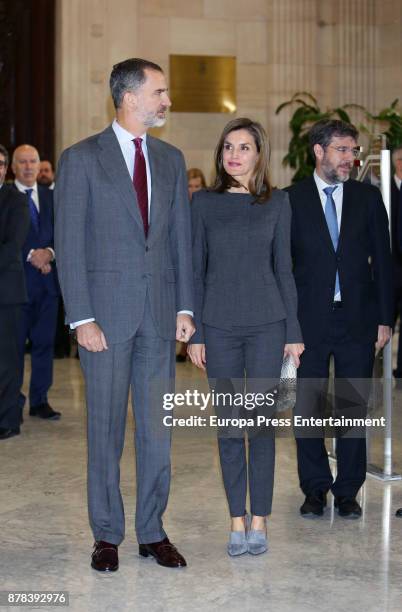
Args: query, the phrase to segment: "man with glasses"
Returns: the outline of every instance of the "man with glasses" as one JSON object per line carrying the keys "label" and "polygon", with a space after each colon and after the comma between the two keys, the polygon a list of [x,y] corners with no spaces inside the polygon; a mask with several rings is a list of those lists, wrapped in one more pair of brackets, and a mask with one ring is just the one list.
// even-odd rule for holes
{"label": "man with glasses", "polygon": [[4,183],[9,161],[9,157],[7,149],[0,144],[0,441],[20,434],[20,421],[21,415],[18,406],[19,387],[18,324],[21,306],[27,300],[23,265],[22,260],[22,248],[28,232],[30,220],[26,198],[12,187]]}
{"label": "man with glasses", "polygon": [[[359,150],[357,144],[358,132],[354,126],[339,120],[319,121],[311,127],[309,137],[316,164],[314,175],[288,188],[292,210],[292,249],[295,279],[298,292],[298,314],[305,345],[298,374],[299,378],[295,417],[327,417],[325,406],[329,407],[333,417],[365,418],[376,347],[380,349],[389,341],[393,317],[392,268],[387,214],[378,188],[349,179]],[[328,491],[332,490],[339,515],[346,518],[359,518],[362,510],[355,498],[366,477],[366,444],[364,427],[337,429],[330,434],[336,436],[337,476],[333,480],[324,441],[324,428],[295,428],[300,486],[306,497],[300,509],[302,517],[322,516]],[[331,355],[334,359],[335,383],[335,415],[328,405],[327,385]]]}

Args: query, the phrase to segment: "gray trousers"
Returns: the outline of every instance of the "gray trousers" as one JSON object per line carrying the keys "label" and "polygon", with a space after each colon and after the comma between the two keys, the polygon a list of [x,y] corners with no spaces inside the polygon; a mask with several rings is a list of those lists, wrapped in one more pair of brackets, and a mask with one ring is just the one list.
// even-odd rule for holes
{"label": "gray trousers", "polygon": [[[249,327],[234,327],[231,331],[205,326],[206,361],[207,373],[211,386],[219,393],[244,393],[245,384],[247,393],[263,393],[272,391],[279,380],[285,342],[285,321],[280,321],[271,324]],[[249,447],[249,459],[248,472],[250,495],[250,510],[253,515],[264,516],[271,514],[274,478],[275,452],[274,428],[262,426],[247,428]],[[247,481],[247,464],[245,442],[245,431],[235,427],[223,428],[218,429],[218,443],[223,480],[228,501],[230,516],[235,517],[244,516],[246,509]],[[239,413],[217,404],[216,411],[219,418],[234,417],[256,418],[260,414],[270,417],[276,407],[262,406],[253,411],[242,408]]]}
{"label": "gray trousers", "polygon": [[86,382],[88,449],[88,505],[90,525],[96,540],[102,540],[119,545],[124,538],[125,532],[124,508],[120,488],[120,461],[123,450],[129,391],[131,384],[135,429],[137,495],[135,525],[138,543],[149,543],[159,541],[166,537],[162,522],[162,516],[167,505],[170,483],[170,462],[171,428],[163,426],[162,420],[164,415],[161,394],[173,391],[175,370],[175,342],[158,338],[147,299],[142,322],[134,336],[125,342],[110,345],[107,351],[93,353],[80,347],[80,358]]}

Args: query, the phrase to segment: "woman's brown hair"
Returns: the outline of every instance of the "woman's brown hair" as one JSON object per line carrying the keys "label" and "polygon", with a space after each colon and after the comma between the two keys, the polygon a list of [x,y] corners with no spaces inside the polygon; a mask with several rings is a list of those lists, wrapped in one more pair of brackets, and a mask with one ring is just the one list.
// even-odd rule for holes
{"label": "woman's brown hair", "polygon": [[202,188],[206,188],[206,182],[205,177],[202,171],[198,168],[193,168],[187,169],[187,180],[193,179],[196,178],[200,178],[201,182]]}
{"label": "woman's brown hair", "polygon": [[227,190],[231,187],[241,187],[240,183],[226,172],[223,165],[223,149],[225,141],[229,133],[243,129],[248,131],[253,138],[259,155],[254,169],[254,173],[250,180],[248,187],[249,193],[255,196],[255,201],[262,204],[266,202],[271,196],[272,188],[270,181],[268,167],[269,169],[270,147],[268,137],[264,129],[260,123],[251,120],[247,118],[236,118],[228,123],[225,127],[222,133],[215,150],[215,164],[216,178],[211,190],[216,192],[221,193]]}

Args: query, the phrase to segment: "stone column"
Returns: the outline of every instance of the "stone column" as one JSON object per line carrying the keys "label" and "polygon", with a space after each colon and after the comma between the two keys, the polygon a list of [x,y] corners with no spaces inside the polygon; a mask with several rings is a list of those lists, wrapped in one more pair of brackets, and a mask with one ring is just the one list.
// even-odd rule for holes
{"label": "stone column", "polygon": [[56,11],[56,151],[57,155],[67,146],[104,128],[113,116],[113,108],[109,93],[108,80],[112,64],[136,54],[137,40],[137,0],[58,0]]}

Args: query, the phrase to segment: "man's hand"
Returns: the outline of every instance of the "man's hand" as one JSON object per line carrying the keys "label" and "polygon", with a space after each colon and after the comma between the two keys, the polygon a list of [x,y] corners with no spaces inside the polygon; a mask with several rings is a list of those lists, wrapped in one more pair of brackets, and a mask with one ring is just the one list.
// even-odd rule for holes
{"label": "man's hand", "polygon": [[39,248],[41,249],[35,249],[32,253],[29,262],[35,267],[40,270],[41,270],[51,262],[53,258],[52,254],[49,249],[45,249]]}
{"label": "man's hand", "polygon": [[76,334],[79,345],[89,351],[94,352],[100,352],[108,349],[105,337],[103,332],[96,322],[89,322],[78,326],[76,329]]}
{"label": "man's hand", "polygon": [[379,325],[378,328],[378,338],[375,347],[376,351],[381,349],[387,344],[391,337],[391,329],[389,326]]}
{"label": "man's hand", "polygon": [[284,358],[288,356],[289,355],[292,357],[295,367],[298,368],[300,364],[300,355],[304,352],[305,348],[304,344],[300,343],[291,343],[289,344],[285,344],[284,351]]}
{"label": "man's hand", "polygon": [[182,342],[188,342],[189,340],[195,332],[195,327],[193,319],[190,315],[186,314],[178,314],[176,321],[176,340]]}
{"label": "man's hand", "polygon": [[188,346],[187,351],[193,364],[199,368],[205,370],[206,360],[205,344],[192,344]]}
{"label": "man's hand", "polygon": [[52,268],[50,264],[47,264],[40,269],[41,273],[45,275],[49,274],[52,270]]}

